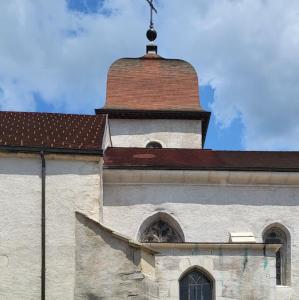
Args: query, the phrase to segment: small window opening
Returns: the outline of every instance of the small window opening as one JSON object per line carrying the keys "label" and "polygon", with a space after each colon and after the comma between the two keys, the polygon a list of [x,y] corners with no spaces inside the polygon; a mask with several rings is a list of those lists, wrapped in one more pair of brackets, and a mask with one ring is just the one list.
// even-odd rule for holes
{"label": "small window opening", "polygon": [[150,142],[146,145],[146,149],[147,148],[162,149],[162,145],[158,142],[154,141]]}
{"label": "small window opening", "polygon": [[279,285],[286,285],[287,273],[287,237],[284,231],[279,228],[275,227],[267,230],[267,231],[264,235],[264,242],[270,244],[282,244],[281,248],[276,252],[276,284]]}

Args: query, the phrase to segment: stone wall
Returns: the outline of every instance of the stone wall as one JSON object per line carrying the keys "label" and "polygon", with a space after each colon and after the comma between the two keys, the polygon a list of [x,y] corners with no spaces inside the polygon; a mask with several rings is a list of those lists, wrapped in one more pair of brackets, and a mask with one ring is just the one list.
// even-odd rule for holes
{"label": "stone wall", "polygon": [[141,263],[143,250],[129,244],[129,240],[119,236],[114,235],[98,223],[87,218],[81,214],[77,214],[76,231],[76,278],[75,299],[98,300],[96,299],[109,300],[134,299],[143,300],[158,299],[158,293],[157,284],[154,278],[143,273]]}
{"label": "stone wall", "polygon": [[154,141],[158,142],[165,148],[187,148],[202,149],[202,134],[201,121],[197,120],[127,120],[123,119],[119,120],[110,118],[109,123],[112,142],[112,147],[145,147],[149,142]]}
{"label": "stone wall", "polygon": [[179,300],[179,279],[189,271],[197,269],[210,277],[213,284],[214,299],[221,300],[263,300],[286,299],[284,298],[276,298],[275,273],[275,255],[273,251],[267,251],[266,255],[262,248],[258,249],[249,249],[241,245],[239,249],[219,248],[207,249],[207,245],[202,249],[200,245],[196,247],[188,249],[174,249],[162,250],[161,254],[156,257],[156,270],[159,286],[159,291],[160,299],[167,300]]}

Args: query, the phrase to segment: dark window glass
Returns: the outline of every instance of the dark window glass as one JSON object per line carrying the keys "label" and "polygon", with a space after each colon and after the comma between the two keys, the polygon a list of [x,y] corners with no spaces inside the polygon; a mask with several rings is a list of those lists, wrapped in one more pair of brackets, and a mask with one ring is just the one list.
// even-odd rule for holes
{"label": "dark window glass", "polygon": [[193,271],[184,276],[180,281],[180,300],[212,300],[212,290],[213,288],[212,283],[207,276],[206,276],[201,272],[197,270],[193,270]]}
{"label": "dark window glass", "polygon": [[281,248],[276,252],[276,284],[279,285],[285,285],[286,283],[286,257],[287,239],[285,234],[281,229],[277,228],[272,228],[267,231],[264,237],[264,239],[265,243],[272,244],[282,244]]}
{"label": "dark window glass", "polygon": [[156,142],[149,142],[146,146],[146,148],[150,148],[161,149],[162,147],[162,145],[160,143]]}

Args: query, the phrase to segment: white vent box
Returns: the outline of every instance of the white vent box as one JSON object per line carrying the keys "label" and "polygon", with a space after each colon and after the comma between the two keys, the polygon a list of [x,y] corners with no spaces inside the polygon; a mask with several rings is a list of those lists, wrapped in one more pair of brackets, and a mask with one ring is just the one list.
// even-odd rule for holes
{"label": "white vent box", "polygon": [[232,243],[256,243],[256,240],[253,234],[254,233],[248,232],[236,232],[232,233],[231,231],[229,242]]}

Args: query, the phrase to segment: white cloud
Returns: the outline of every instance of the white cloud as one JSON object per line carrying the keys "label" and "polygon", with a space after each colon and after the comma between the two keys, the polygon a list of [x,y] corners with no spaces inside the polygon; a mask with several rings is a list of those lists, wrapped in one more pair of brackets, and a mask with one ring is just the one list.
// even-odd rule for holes
{"label": "white cloud", "polygon": [[[244,146],[251,149],[299,149],[299,59],[299,2],[295,0],[209,0],[167,1],[160,0],[157,24],[160,53],[165,56],[183,58],[193,63],[199,73],[202,84],[210,83],[215,89],[215,99],[213,109],[220,126],[229,126],[235,118],[241,117],[245,129]],[[70,112],[91,112],[93,108],[102,106],[105,95],[106,74],[109,66],[115,59],[125,56],[139,56],[143,54],[146,41],[144,36],[148,23],[148,8],[144,0],[105,0],[104,9],[113,13],[108,17],[102,14],[81,14],[67,9],[66,1],[58,0],[11,0],[0,2],[0,109],[32,110],[36,108],[33,93],[37,92],[49,103]]]}

